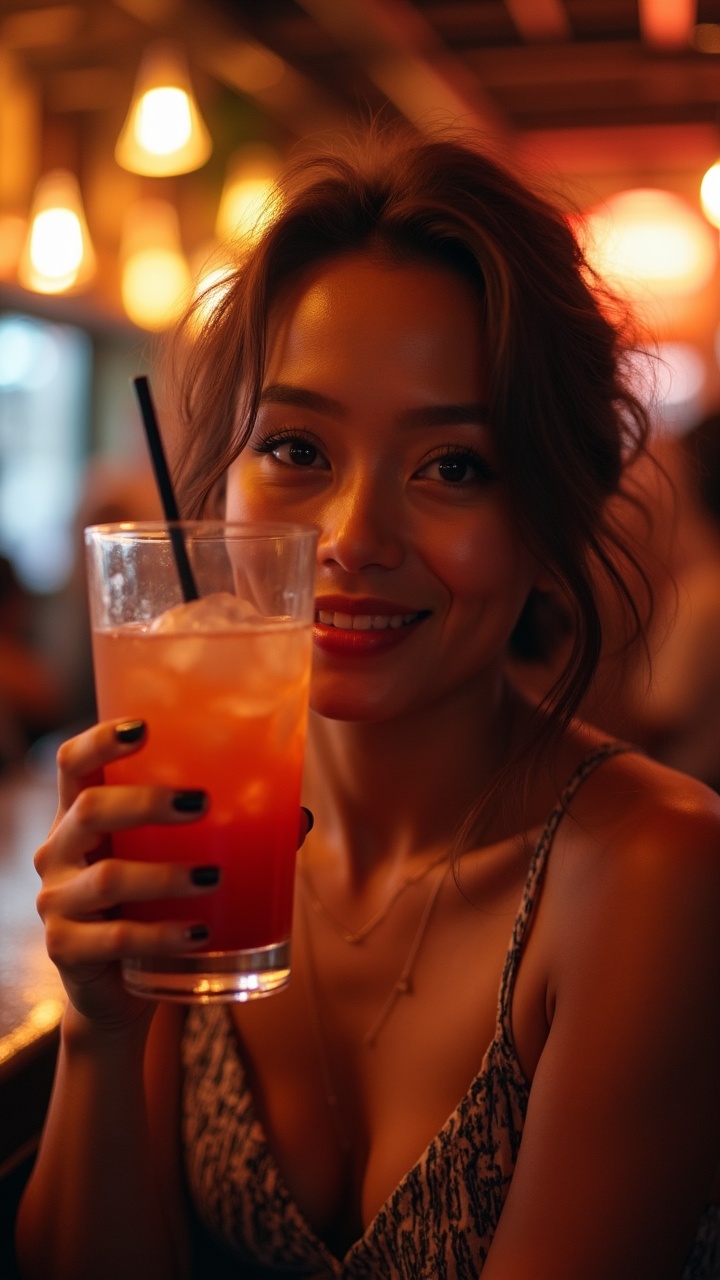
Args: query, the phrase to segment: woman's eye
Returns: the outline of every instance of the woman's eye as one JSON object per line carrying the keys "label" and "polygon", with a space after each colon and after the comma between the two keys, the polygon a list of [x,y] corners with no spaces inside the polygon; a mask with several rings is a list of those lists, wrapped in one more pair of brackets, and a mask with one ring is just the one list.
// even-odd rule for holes
{"label": "woman's eye", "polygon": [[316,463],[319,457],[318,452],[314,445],[304,441],[293,441],[281,444],[273,450],[273,454],[278,460],[290,462],[293,466],[310,467]]}
{"label": "woman's eye", "polygon": [[485,459],[472,451],[456,450],[448,450],[426,463],[418,473],[420,477],[456,486],[490,482],[496,475]]}
{"label": "woman's eye", "polygon": [[282,464],[295,468],[300,467],[304,468],[325,469],[328,465],[316,445],[306,438],[299,436],[275,436],[260,442],[253,446],[256,452],[263,454],[269,454]]}

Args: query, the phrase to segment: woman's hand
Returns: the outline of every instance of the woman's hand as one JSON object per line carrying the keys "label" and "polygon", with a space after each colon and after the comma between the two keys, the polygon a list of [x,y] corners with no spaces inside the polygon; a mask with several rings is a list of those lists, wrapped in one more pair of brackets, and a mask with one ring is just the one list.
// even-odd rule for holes
{"label": "woman's hand", "polygon": [[[109,839],[111,832],[147,824],[183,824],[200,818],[207,807],[205,797],[158,787],[103,785],[103,766],[141,749],[144,735],[142,722],[116,723],[105,722],[63,743],[58,752],[59,808],[48,838],[35,854],[35,867],[43,882],[36,904],[45,925],[47,950],[58,969],[73,1008],[100,1030],[114,1031],[132,1024],[150,1024],[154,1004],[130,995],[123,986],[119,962],[124,957],[169,956],[201,947],[202,897],[217,887],[194,884],[190,867],[168,863],[148,864],[111,858]],[[147,924],[118,918],[118,910],[124,903],[173,897],[187,898],[187,920]],[[185,805],[188,794],[195,798],[189,811]]]}

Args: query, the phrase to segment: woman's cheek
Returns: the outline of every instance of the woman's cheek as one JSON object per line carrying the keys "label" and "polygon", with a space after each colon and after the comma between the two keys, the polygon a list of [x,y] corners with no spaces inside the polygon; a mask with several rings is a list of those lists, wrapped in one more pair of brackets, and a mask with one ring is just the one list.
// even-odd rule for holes
{"label": "woman's cheek", "polygon": [[434,537],[428,540],[426,560],[455,597],[470,596],[493,588],[506,590],[510,587],[523,603],[534,582],[537,572],[536,560],[524,546],[507,518],[497,512],[496,518],[485,518],[469,526],[456,525],[436,531]]}

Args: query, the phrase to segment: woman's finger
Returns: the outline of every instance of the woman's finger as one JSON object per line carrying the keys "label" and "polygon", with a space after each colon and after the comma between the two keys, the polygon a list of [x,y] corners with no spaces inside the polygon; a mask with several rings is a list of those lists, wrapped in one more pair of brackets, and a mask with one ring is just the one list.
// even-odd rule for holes
{"label": "woman's finger", "polygon": [[137,958],[179,954],[197,949],[212,940],[208,927],[204,921],[190,914],[186,921],[166,921],[148,924],[123,919],[77,924],[60,916],[53,916],[46,925],[46,945],[50,958],[60,971],[67,973],[87,965],[95,968],[127,958]]}
{"label": "woman's finger", "polygon": [[43,877],[54,867],[78,867],[93,859],[111,832],[151,824],[182,824],[198,820],[207,811],[209,804],[207,793],[200,790],[137,786],[117,787],[104,785],[88,787],[78,792],[69,810],[58,819],[47,840],[36,852],[34,862],[38,874]]}
{"label": "woman's finger", "polygon": [[143,746],[147,726],[140,720],[102,722],[60,744],[56,757],[58,768],[60,811],[68,809],[83,789],[102,783],[102,770],[105,765],[137,751]]}
{"label": "woman's finger", "polygon": [[146,863],[110,858],[105,858],[77,873],[53,880],[41,889],[37,899],[37,909],[44,921],[55,915],[78,920],[108,911],[125,903],[207,895],[218,888],[221,879],[219,867],[206,864],[195,866],[167,863]]}

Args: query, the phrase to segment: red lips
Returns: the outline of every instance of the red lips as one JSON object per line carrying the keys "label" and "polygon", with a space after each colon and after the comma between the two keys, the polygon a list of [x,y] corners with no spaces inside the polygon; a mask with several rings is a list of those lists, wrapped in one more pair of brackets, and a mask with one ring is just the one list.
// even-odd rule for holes
{"label": "red lips", "polygon": [[345,657],[363,657],[381,653],[401,645],[409,638],[429,615],[429,611],[419,611],[401,603],[375,597],[356,597],[327,596],[316,599],[316,617],[321,612],[331,612],[354,616],[361,615],[369,616],[406,617],[417,614],[415,620],[396,627],[361,630],[341,628],[316,620],[313,635],[316,648],[325,653]]}

